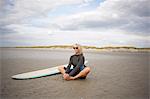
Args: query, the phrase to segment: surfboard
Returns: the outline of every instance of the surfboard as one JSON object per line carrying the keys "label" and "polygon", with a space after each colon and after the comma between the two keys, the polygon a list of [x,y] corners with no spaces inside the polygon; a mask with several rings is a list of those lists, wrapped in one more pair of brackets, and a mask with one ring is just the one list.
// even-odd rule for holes
{"label": "surfboard", "polygon": [[[59,66],[57,66],[55,67],[49,68],[41,70],[33,71],[31,72],[23,73],[12,76],[13,79],[21,79],[19,80],[28,79],[38,78],[41,77],[48,76],[56,74],[59,74],[60,73],[58,69]],[[62,65],[65,67],[66,67],[69,65],[67,64]],[[89,61],[86,60],[84,64],[85,64]],[[71,70],[73,67],[74,66],[71,66]]]}

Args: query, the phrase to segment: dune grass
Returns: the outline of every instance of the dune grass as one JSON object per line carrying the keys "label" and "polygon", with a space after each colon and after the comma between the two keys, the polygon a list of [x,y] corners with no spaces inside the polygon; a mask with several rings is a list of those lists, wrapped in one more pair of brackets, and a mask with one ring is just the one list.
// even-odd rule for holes
{"label": "dune grass", "polygon": [[[83,46],[82,45],[83,49],[88,49],[103,50],[113,50],[111,51],[116,50],[114,51],[119,50],[126,50],[129,51],[127,50],[138,51],[150,51],[150,48],[140,48],[129,46],[110,46],[102,47],[88,46]],[[70,45],[52,45],[48,46],[18,46],[14,48],[44,48],[59,49],[70,49],[73,47]]]}

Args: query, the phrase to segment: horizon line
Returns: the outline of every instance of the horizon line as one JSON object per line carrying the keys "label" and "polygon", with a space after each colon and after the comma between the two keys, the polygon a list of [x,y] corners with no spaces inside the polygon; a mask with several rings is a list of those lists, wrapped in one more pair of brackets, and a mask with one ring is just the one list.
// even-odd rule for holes
{"label": "horizon line", "polygon": [[[53,45],[33,45],[23,46],[25,45],[21,46],[0,46],[0,48],[44,48],[57,47],[70,47],[73,45],[71,44],[67,44],[63,45],[59,44],[55,44]],[[97,48],[95,49],[102,48],[136,48],[134,49],[138,48],[136,49],[141,48],[145,48],[148,49],[146,48],[150,49],[150,47],[139,47],[127,45],[113,45],[99,46],[100,47],[96,46],[86,45],[82,45],[83,48],[94,48],[92,49]]]}

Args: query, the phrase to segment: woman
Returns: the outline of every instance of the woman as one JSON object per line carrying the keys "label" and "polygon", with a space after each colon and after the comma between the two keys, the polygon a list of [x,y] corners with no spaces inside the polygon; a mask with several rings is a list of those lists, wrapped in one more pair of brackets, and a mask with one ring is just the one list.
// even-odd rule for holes
{"label": "woman", "polygon": [[[62,74],[64,79],[67,80],[74,80],[78,78],[83,79],[85,79],[87,75],[90,71],[90,68],[84,65],[84,63],[85,59],[83,55],[81,46],[79,44],[75,44],[74,43],[73,48],[75,52],[75,54],[70,57],[70,60],[68,65],[66,69],[64,66],[61,66],[58,68],[61,73]],[[73,65],[73,69],[69,69],[71,68],[71,65]]]}

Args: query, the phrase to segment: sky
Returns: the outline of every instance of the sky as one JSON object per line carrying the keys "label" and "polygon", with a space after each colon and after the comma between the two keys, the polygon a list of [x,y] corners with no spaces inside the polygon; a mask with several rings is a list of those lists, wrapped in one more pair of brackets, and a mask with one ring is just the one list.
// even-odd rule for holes
{"label": "sky", "polygon": [[102,47],[107,46],[123,46],[146,47],[150,47],[150,16],[150,0],[0,0],[0,47],[22,46],[53,45],[71,45],[75,43],[78,43],[82,45]]}

